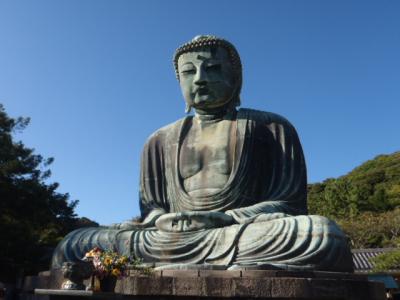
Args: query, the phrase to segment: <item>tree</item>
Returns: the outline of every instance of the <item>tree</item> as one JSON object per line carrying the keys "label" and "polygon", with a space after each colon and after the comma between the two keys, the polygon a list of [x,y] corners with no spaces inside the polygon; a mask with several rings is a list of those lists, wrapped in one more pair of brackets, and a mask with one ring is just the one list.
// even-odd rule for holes
{"label": "tree", "polygon": [[327,179],[321,183],[310,184],[308,187],[308,203],[310,213],[315,213],[328,216],[334,218],[352,218],[364,212],[373,212],[382,213],[396,208],[400,206],[400,151],[389,155],[380,155],[364,163],[347,174],[338,178],[331,178]]}
{"label": "tree", "polygon": [[49,259],[51,255],[51,250],[65,234],[79,226],[79,220],[74,211],[78,201],[69,201],[69,195],[57,192],[58,183],[48,183],[51,173],[48,168],[54,159],[50,158],[46,159],[26,146],[20,141],[15,141],[13,136],[16,132],[24,130],[29,123],[30,118],[10,118],[0,103],[0,246],[0,281],[12,282],[17,274],[23,270],[25,274],[34,273],[42,269],[48,268]]}
{"label": "tree", "polygon": [[317,214],[326,216],[336,221],[350,238],[353,248],[399,247],[396,241],[400,240],[400,151],[389,155],[380,155],[362,164],[346,175],[336,178],[328,178],[321,183],[309,184],[308,189],[308,204],[310,214]]}
{"label": "tree", "polygon": [[371,259],[374,264],[374,271],[377,272],[385,272],[396,269],[400,269],[400,250],[396,250],[387,253],[383,253]]}
{"label": "tree", "polygon": [[372,248],[395,247],[400,247],[400,208],[396,209],[381,213],[373,212],[363,212],[353,218],[336,218],[337,222],[343,230],[349,237],[351,241],[351,246],[354,248]]}

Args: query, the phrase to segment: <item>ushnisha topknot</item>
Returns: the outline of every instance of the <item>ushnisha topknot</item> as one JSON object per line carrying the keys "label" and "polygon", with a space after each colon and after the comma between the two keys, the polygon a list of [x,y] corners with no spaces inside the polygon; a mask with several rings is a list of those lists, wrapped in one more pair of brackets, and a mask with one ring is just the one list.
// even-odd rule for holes
{"label": "ushnisha topknot", "polygon": [[212,35],[198,35],[188,42],[179,47],[175,52],[173,61],[175,70],[176,78],[180,81],[178,66],[178,60],[180,56],[184,53],[190,52],[196,50],[207,47],[222,47],[227,50],[233,69],[236,79],[237,88],[235,97],[236,101],[235,105],[238,106],[240,105],[240,92],[242,84],[242,65],[241,60],[239,54],[234,46],[228,41],[222,38]]}

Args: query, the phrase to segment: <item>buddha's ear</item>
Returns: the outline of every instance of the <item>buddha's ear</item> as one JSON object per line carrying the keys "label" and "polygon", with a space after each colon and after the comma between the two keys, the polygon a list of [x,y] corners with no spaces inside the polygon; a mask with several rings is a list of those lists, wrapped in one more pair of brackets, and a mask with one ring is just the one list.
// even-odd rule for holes
{"label": "buddha's ear", "polygon": [[237,80],[235,83],[235,89],[233,93],[232,102],[233,107],[237,107],[241,105],[240,93],[241,87],[241,86]]}
{"label": "buddha's ear", "polygon": [[192,106],[191,104],[186,103],[185,112],[187,114],[191,112]]}
{"label": "buddha's ear", "polygon": [[241,105],[241,103],[240,96],[238,96],[235,102],[235,107],[237,107]]}

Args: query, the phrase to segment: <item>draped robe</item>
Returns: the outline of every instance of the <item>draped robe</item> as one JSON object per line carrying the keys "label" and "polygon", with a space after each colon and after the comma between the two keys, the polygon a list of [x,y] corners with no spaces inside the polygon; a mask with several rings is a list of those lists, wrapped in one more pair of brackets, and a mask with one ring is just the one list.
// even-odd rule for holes
{"label": "draped robe", "polygon": [[240,108],[232,122],[237,122],[236,141],[232,171],[226,184],[219,192],[210,196],[192,197],[185,191],[179,169],[179,158],[183,150],[181,145],[194,117],[189,116],[159,130],[150,137],[144,147],[141,164],[140,203],[142,218],[147,219],[166,213],[189,211],[209,211],[224,212],[232,216],[237,224],[223,227],[187,232],[166,232],[153,227],[141,229],[120,230],[107,228],[87,228],[74,231],[59,244],[53,257],[53,267],[59,267],[62,262],[77,260],[93,247],[111,248],[125,254],[134,255],[163,268],[185,268],[191,265],[215,268],[233,268],[243,266],[267,267],[289,269],[339,271],[352,271],[351,253],[347,244],[347,238],[334,222],[319,216],[308,216],[306,202],[307,190],[306,170],[302,148],[294,127],[284,118],[276,114]]}

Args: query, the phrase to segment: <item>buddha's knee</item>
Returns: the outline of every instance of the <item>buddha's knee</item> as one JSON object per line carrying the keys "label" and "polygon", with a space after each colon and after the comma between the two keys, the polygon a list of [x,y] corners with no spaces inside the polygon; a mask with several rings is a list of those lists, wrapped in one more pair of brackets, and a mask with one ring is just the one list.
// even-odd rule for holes
{"label": "buddha's knee", "polygon": [[341,237],[345,238],[346,236],[340,228],[336,223],[336,222],[327,218],[323,216],[315,215],[310,215],[306,216],[312,220],[313,230],[314,231],[321,231],[321,233],[325,233],[334,235],[338,237]]}
{"label": "buddha's knee", "polygon": [[63,262],[71,261],[72,262],[81,260],[88,251],[96,247],[106,250],[113,250],[125,255],[129,255],[131,237],[132,235],[132,231],[114,229],[110,229],[106,227],[88,227],[84,228],[81,228],[71,232],[60,242],[53,253],[52,264],[52,268],[60,268]]}
{"label": "buddha's knee", "polygon": [[346,239],[346,236],[335,222],[325,217],[316,215],[302,215],[298,216],[290,216],[249,224],[241,236],[247,239],[258,239],[266,237],[286,235],[286,237],[300,235],[330,235]]}

